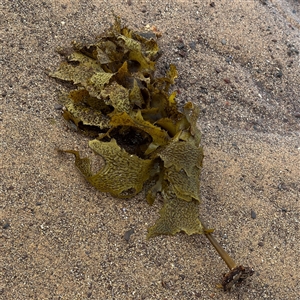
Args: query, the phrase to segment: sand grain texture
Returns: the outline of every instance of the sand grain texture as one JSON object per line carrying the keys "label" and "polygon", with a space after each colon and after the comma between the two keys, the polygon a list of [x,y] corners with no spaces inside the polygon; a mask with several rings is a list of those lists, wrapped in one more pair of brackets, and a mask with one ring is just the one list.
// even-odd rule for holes
{"label": "sand grain texture", "polygon": [[[299,1],[246,1],[238,0],[202,1],[133,1],[11,1],[3,0],[0,4],[1,113],[0,118],[1,133],[0,268],[0,299],[244,299],[299,299],[300,289],[299,261],[300,123],[300,6]],[[163,74],[171,62],[177,65],[179,76],[174,88],[180,91],[178,103],[192,101],[200,106],[199,126],[203,134],[202,141],[205,155],[204,166],[200,183],[202,198],[201,215],[208,225],[216,229],[215,236],[229,253],[240,263],[253,266],[256,272],[247,284],[228,294],[215,288],[226,268],[204,236],[187,236],[182,234],[146,240],[147,227],[157,219],[160,202],[149,208],[141,194],[129,201],[115,199],[90,187],[75,169],[72,156],[58,154],[55,148],[76,149],[88,154],[87,139],[69,129],[62,118],[58,103],[59,91],[68,89],[46,75],[56,69],[62,58],[54,50],[59,46],[69,46],[72,40],[91,41],[113,22],[112,10],[129,26],[137,30],[147,25],[155,25],[163,34],[159,43],[164,53],[157,65],[159,74]],[[134,231],[128,242],[124,238],[124,233],[133,227]]]}

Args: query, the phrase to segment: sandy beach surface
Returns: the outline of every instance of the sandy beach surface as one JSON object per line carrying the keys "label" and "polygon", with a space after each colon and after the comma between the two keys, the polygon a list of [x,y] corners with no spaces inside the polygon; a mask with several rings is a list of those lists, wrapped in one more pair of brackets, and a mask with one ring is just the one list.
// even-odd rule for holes
{"label": "sandy beach surface", "polygon": [[[0,53],[1,73],[0,96],[1,155],[0,206],[0,300],[45,299],[142,299],[146,300],[159,299],[300,299],[300,227],[300,4],[299,0],[226,0],[160,1],[156,0],[66,1],[1,0],[0,5]],[[138,30],[154,25],[162,34],[159,43],[163,53],[157,64],[157,74],[164,74],[170,63],[176,64],[179,74],[174,89],[178,90],[177,100],[180,105],[190,100],[200,107],[198,125],[201,130],[205,157],[200,183],[202,201],[200,215],[207,225],[215,229],[215,237],[237,263],[254,267],[255,273],[249,281],[228,293],[216,287],[228,269],[203,235],[161,236],[146,240],[147,228],[155,222],[162,203],[158,201],[150,208],[141,194],[130,200],[116,199],[91,187],[75,168],[72,156],[59,154],[55,148],[76,149],[85,154],[91,153],[87,146],[88,139],[70,128],[62,118],[58,95],[69,88],[46,75],[57,68],[63,58],[54,50],[71,45],[71,41],[91,42],[114,22],[113,13],[119,16],[128,27]],[[134,230],[128,241],[123,236],[130,228]]]}

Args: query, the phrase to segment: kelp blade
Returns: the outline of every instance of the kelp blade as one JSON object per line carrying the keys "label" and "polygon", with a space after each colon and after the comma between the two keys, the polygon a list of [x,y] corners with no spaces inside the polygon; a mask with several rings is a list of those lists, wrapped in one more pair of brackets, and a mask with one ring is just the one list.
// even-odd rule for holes
{"label": "kelp blade", "polygon": [[147,237],[149,238],[154,237],[158,235],[174,235],[179,232],[183,231],[189,235],[196,234],[204,234],[204,228],[201,223],[199,219],[199,202],[194,200],[188,202],[184,200],[178,198],[172,189],[172,187],[168,187],[163,190],[164,204],[160,212],[160,218],[156,221],[155,225],[149,228]]}
{"label": "kelp blade", "polygon": [[75,165],[89,183],[102,192],[107,192],[116,197],[121,198],[131,198],[142,190],[144,182],[147,181],[151,173],[151,169],[153,168],[153,162],[150,160],[144,160],[139,158],[135,155],[131,155],[129,154],[118,146],[115,140],[111,140],[110,142],[102,142],[96,139],[89,142],[89,146],[93,149],[95,153],[103,157],[105,161],[105,166],[99,170],[98,174],[92,174],[91,169],[91,163],[89,158],[80,158],[78,151],[68,150],[64,151],[75,155]]}

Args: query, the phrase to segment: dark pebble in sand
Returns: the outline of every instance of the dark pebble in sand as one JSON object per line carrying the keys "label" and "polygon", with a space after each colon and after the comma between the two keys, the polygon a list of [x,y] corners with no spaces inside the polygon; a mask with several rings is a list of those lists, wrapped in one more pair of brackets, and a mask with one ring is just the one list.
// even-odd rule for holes
{"label": "dark pebble in sand", "polygon": [[124,235],[124,239],[128,242],[130,238],[130,236],[134,233],[134,229],[132,227],[130,230],[126,231]]}
{"label": "dark pebble in sand", "polygon": [[60,104],[57,104],[57,102],[54,106],[55,110],[60,110],[64,107]]}
{"label": "dark pebble in sand", "polygon": [[9,223],[5,223],[2,228],[4,229],[8,229],[10,226],[10,224]]}

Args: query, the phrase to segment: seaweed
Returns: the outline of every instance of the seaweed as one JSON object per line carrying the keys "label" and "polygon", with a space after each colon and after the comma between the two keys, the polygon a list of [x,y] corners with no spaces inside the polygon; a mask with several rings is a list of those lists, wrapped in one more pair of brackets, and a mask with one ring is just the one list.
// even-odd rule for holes
{"label": "seaweed", "polygon": [[196,234],[205,234],[226,262],[231,271],[225,276],[222,284],[225,290],[230,289],[232,285],[253,274],[252,269],[236,265],[217,243],[211,234],[213,230],[205,227],[199,218],[199,209],[200,199],[199,180],[203,158],[203,151],[200,145],[201,134],[196,125],[198,116],[198,108],[191,102],[186,103],[182,110],[177,109],[176,92],[171,92],[170,88],[178,75],[175,65],[170,65],[165,77],[155,77],[156,62],[161,54],[155,32],[135,32],[121,25],[120,18],[116,17],[113,26],[107,30],[92,44],[73,43],[73,49],[69,55],[67,50],[62,52],[66,59],[57,70],[49,75],[55,78],[73,83],[73,89],[63,97],[64,109],[63,116],[68,122],[72,122],[82,133],[94,138],[88,145],[95,153],[104,159],[105,164],[97,173],[93,175],[90,158],[81,158],[78,152],[73,150],[59,150],[75,155],[75,165],[88,182],[102,192],[107,192],[117,198],[130,198],[143,191],[148,204],[153,205],[158,193],[162,195],[164,202],[157,222],[148,229],[148,238],[164,234],[174,235],[179,232],[184,232],[189,235]]}

